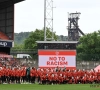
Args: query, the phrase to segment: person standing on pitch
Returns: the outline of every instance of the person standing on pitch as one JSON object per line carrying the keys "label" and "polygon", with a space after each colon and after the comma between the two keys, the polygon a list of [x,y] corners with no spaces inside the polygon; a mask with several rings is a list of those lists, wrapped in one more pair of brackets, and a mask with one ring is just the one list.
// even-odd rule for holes
{"label": "person standing on pitch", "polygon": [[30,68],[29,66],[26,70],[26,74],[27,82],[31,83],[30,82]]}

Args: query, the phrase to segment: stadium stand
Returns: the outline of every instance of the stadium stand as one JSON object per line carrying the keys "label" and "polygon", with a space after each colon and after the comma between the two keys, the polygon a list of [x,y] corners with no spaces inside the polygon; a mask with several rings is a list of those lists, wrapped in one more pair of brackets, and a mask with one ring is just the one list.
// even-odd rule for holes
{"label": "stadium stand", "polygon": [[26,1],[24,0],[0,0],[0,52],[4,52],[8,54],[6,55],[10,55],[10,51],[11,49],[14,45],[14,12],[15,8],[14,10],[14,4],[18,3],[22,1]]}
{"label": "stadium stand", "polygon": [[0,39],[5,40],[9,40],[9,37],[7,35],[0,31]]}

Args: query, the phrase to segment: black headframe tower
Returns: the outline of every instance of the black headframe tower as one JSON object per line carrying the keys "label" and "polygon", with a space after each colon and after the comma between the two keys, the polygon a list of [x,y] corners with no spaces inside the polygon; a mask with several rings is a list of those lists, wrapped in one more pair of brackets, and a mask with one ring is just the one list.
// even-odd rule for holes
{"label": "black headframe tower", "polygon": [[75,13],[68,13],[68,41],[78,41],[80,37],[80,34],[84,35],[84,34],[79,28],[78,23],[79,17],[81,13],[77,12]]}

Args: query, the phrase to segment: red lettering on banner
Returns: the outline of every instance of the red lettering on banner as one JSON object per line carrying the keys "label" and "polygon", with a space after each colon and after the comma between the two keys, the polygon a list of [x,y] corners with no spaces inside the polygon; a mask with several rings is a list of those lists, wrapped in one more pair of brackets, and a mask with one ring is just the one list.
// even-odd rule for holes
{"label": "red lettering on banner", "polygon": [[47,65],[50,65],[50,63],[51,62],[47,61]]}
{"label": "red lettering on banner", "polygon": [[55,60],[53,61],[57,60],[57,57],[49,57],[49,60]]}
{"label": "red lettering on banner", "polygon": [[65,65],[69,63],[68,62],[64,62]]}
{"label": "red lettering on banner", "polygon": [[57,57],[49,57],[49,60],[52,60],[57,61],[55,60],[64,61],[65,59],[65,57],[58,57],[58,60]]}
{"label": "red lettering on banner", "polygon": [[52,65],[54,65],[54,62],[49,63]]}
{"label": "red lettering on banner", "polygon": [[66,60],[65,57],[49,57],[49,61],[47,61],[47,65],[64,65],[62,66],[67,65],[68,65],[68,62],[64,60]]}
{"label": "red lettering on banner", "polygon": [[65,57],[58,57],[59,60],[64,61],[65,59]]}
{"label": "red lettering on banner", "polygon": [[57,65],[57,62],[54,62],[54,65]]}
{"label": "red lettering on banner", "polygon": [[62,57],[63,62],[65,59],[65,57]]}
{"label": "red lettering on banner", "polygon": [[61,60],[61,57],[58,57],[59,60]]}
{"label": "red lettering on banner", "polygon": [[68,62],[60,61],[57,62],[57,61],[52,62],[54,61],[49,62],[51,61],[47,61],[47,65],[68,65]]}

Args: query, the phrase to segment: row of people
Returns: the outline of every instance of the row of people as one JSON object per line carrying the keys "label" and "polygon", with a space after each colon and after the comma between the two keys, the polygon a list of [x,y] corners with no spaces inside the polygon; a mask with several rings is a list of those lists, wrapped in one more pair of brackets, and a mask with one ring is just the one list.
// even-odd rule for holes
{"label": "row of people", "polygon": [[70,84],[75,83],[73,84],[77,83],[75,84],[81,83],[85,84],[86,83],[91,83],[95,82],[96,83],[100,83],[100,73],[99,69],[98,72],[97,72],[93,70],[68,70],[65,68],[62,69],[57,67],[58,68],[46,68],[42,69],[40,68],[36,69],[35,67],[29,68],[31,67],[23,67],[17,68],[19,67],[11,68],[1,67],[0,70],[0,83],[26,83],[24,82],[35,83],[36,81],[40,84],[65,84],[69,83]]}
{"label": "row of people", "polygon": [[4,58],[6,57],[2,58],[4,57],[0,58],[0,67],[4,66],[8,66],[17,67],[15,66],[19,65],[18,59],[17,61],[15,58]]}

